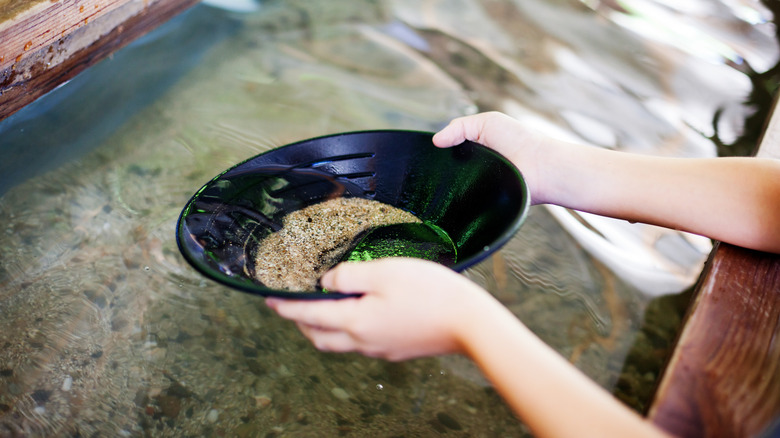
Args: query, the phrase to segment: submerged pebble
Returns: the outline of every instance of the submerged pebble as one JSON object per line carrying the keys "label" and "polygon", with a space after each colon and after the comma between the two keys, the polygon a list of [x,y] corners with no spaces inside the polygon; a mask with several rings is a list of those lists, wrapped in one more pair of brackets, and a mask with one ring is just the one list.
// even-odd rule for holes
{"label": "submerged pebble", "polygon": [[272,400],[268,395],[262,394],[254,397],[255,401],[256,407],[261,408],[265,408],[269,406],[272,402]]}
{"label": "submerged pebble", "polygon": [[343,400],[347,400],[351,397],[347,391],[340,387],[334,387],[331,392],[337,399]]}
{"label": "submerged pebble", "polygon": [[32,399],[39,405],[46,403],[49,399],[53,391],[40,389],[34,391],[31,395]]}
{"label": "submerged pebble", "polygon": [[436,413],[436,418],[440,424],[444,425],[447,428],[453,430],[462,430],[462,426],[453,417],[448,414],[443,412]]}
{"label": "submerged pebble", "polygon": [[71,376],[66,376],[64,380],[63,381],[61,389],[66,392],[71,390],[72,386],[73,380]]}

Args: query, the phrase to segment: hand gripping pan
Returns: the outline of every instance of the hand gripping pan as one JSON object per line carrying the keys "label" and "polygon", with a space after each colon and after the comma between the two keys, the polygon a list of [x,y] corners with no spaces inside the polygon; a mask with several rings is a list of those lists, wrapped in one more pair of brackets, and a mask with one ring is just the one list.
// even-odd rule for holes
{"label": "hand gripping pan", "polygon": [[419,218],[444,230],[456,245],[458,259],[450,268],[458,272],[481,261],[508,241],[524,221],[530,204],[527,186],[519,171],[503,157],[492,150],[471,142],[442,150],[432,145],[432,133],[394,130],[343,133],[310,139],[277,148],[249,159],[225,171],[203,186],[189,201],[179,217],[176,236],[179,249],[187,261],[202,274],[225,285],[253,294],[301,299],[343,297],[348,295],[335,292],[292,292],[268,288],[254,278],[256,250],[258,241],[281,228],[282,218],[288,213],[337,196],[359,197],[377,200],[411,212]]}

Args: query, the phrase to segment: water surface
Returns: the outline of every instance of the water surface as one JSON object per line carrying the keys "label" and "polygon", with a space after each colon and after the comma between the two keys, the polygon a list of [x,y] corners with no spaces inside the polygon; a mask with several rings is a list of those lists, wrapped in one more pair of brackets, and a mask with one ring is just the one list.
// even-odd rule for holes
{"label": "water surface", "polygon": [[[1,123],[0,212],[0,435],[210,436],[522,436],[527,432],[470,362],[457,356],[392,363],[356,356],[317,353],[292,325],[275,316],[258,298],[222,287],[198,275],[179,255],[173,235],[177,216],[194,191],[221,171],[257,153],[301,139],[343,131],[389,128],[437,130],[453,117],[494,108],[529,121],[550,134],[622,150],[676,156],[714,156],[717,141],[730,143],[742,134],[743,119],[754,110],[744,102],[752,87],[744,65],[761,72],[778,62],[770,13],[752,1],[690,1],[681,6],[661,1],[582,2],[572,1],[398,1],[386,2],[266,2],[253,14],[232,13],[200,5]],[[654,295],[679,293],[695,281],[710,243],[673,232],[535,206],[520,233],[500,253],[465,273],[497,296],[535,332],[598,383],[641,409],[657,376],[664,352],[656,347],[672,337],[679,316],[650,300]],[[670,313],[665,325],[641,331],[647,308]]]}

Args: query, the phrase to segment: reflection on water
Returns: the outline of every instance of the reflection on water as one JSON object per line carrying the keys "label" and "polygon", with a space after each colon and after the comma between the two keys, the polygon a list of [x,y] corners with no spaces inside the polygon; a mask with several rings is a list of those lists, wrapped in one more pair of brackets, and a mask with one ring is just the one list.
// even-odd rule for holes
{"label": "reflection on water", "polygon": [[[534,122],[548,133],[620,149],[669,155],[706,156],[715,154],[714,132],[724,139],[739,136],[743,118],[752,110],[742,104],[752,85],[738,65],[745,61],[758,71],[777,62],[777,48],[765,10],[752,0],[690,1],[681,6],[664,1],[490,1],[397,1],[381,3],[326,2],[265,2],[255,14],[239,15],[200,6],[0,124],[4,157],[0,207],[0,434],[63,435],[394,436],[428,436],[447,432],[483,436],[523,435],[526,431],[469,362],[459,357],[432,358],[395,364],[351,355],[318,354],[292,325],[274,316],[257,297],[234,292],[201,277],[183,261],[174,243],[174,225],[181,208],[194,191],[220,171],[252,155],[289,142],[333,132],[383,128],[435,130],[457,115],[495,108]],[[625,391],[640,383],[651,386],[658,370],[623,365],[627,354],[643,358],[658,352],[638,349],[637,332],[651,293],[676,293],[692,283],[707,248],[693,238],[640,226],[624,228],[584,216],[568,220],[554,209],[538,208],[508,247],[466,274],[490,290],[547,342],[606,388]],[[178,68],[148,81],[106,80],[119,72],[140,72],[161,59]],[[645,280],[663,279],[644,291],[632,275],[639,271]]]}

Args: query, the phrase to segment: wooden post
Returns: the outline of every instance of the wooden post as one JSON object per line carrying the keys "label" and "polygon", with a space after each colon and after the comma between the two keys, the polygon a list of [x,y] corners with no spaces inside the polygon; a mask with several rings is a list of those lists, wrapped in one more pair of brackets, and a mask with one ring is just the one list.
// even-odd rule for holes
{"label": "wooden post", "polygon": [[[711,255],[696,291],[685,322],[671,359],[662,377],[649,413],[650,420],[676,437],[739,437],[756,436],[780,416],[780,255],[764,253],[719,243]],[[780,111],[774,110],[757,155],[780,159]]]}
{"label": "wooden post", "polygon": [[189,7],[196,4],[198,0],[60,0],[36,2],[31,0],[23,6],[12,10],[0,23],[0,121],[77,74],[81,71]]}

